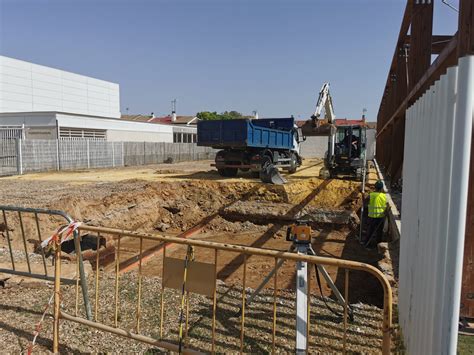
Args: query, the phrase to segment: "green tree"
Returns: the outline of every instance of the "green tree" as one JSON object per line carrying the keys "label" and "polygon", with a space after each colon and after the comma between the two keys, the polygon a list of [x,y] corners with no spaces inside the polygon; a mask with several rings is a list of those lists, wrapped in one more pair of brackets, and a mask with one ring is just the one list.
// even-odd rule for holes
{"label": "green tree", "polygon": [[197,116],[199,120],[225,120],[236,119],[251,118],[251,116],[245,116],[240,113],[236,111],[225,111],[219,114],[216,112],[202,111],[204,112],[199,112],[195,115]]}

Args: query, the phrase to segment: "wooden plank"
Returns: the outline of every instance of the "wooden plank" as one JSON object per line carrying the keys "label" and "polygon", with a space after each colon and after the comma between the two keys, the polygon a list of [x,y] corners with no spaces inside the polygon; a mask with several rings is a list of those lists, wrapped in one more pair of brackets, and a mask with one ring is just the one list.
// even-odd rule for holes
{"label": "wooden plank", "polygon": [[416,85],[426,71],[430,67],[431,61],[431,46],[433,22],[433,2],[429,3],[414,3],[412,9],[412,18],[410,31],[411,33],[410,38],[409,69],[408,87],[412,88]]}
{"label": "wooden plank", "polygon": [[438,80],[441,75],[445,73],[448,67],[456,65],[457,61],[457,36],[456,34],[443,51],[436,59],[420,80],[410,92],[403,102],[397,109],[390,118],[378,131],[377,137],[392,124],[395,117],[399,116],[402,111],[405,111],[409,104],[414,102],[434,81]]}
{"label": "wooden plank", "polygon": [[[471,145],[471,153],[470,172],[469,183],[468,202],[464,248],[463,270],[461,294],[461,304],[460,315],[464,317],[474,318],[474,158],[474,139]],[[473,131],[473,139],[474,137],[474,129]]]}

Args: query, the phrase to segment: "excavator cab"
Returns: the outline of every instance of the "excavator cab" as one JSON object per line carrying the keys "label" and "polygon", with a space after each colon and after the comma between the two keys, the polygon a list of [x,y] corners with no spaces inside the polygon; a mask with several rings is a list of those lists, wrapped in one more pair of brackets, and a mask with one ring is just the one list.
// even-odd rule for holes
{"label": "excavator cab", "polygon": [[337,128],[336,139],[335,156],[341,163],[351,159],[355,159],[360,157],[362,150],[365,145],[365,130],[360,126],[341,126]]}
{"label": "excavator cab", "polygon": [[362,124],[343,124],[341,125],[336,125],[336,130],[334,140],[334,153],[330,158],[327,154],[325,161],[326,177],[332,177],[341,174],[354,176],[358,179],[362,179],[362,176],[365,170],[366,158],[365,160],[366,148],[366,127]]}

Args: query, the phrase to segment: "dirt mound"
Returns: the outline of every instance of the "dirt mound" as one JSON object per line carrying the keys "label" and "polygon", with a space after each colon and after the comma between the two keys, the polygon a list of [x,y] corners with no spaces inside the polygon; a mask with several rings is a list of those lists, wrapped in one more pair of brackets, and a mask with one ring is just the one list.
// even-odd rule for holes
{"label": "dirt mound", "polygon": [[[206,217],[238,201],[253,201],[258,209],[261,203],[286,203],[292,205],[297,209],[307,206],[336,210],[354,210],[359,202],[358,183],[340,180],[322,180],[315,177],[292,182],[283,186],[266,185],[249,181],[227,182],[200,180],[172,181],[149,181],[134,179],[116,182],[102,182],[79,185],[65,184],[59,186],[55,183],[40,181],[27,186],[29,191],[18,190],[12,182],[8,192],[9,199],[8,204],[61,210],[65,211],[75,219],[93,225],[131,230],[142,232],[165,232],[171,234],[178,234],[190,228]],[[258,232],[261,228],[249,222],[237,222],[227,221],[221,218],[215,218],[203,231],[226,232],[240,232],[253,229]],[[7,215],[14,247],[22,249],[22,240],[18,216],[12,212]],[[49,236],[63,220],[41,217],[41,233],[43,237]],[[36,237],[36,225],[32,216],[25,215],[24,222],[27,239]],[[0,245],[6,246],[6,238],[0,238]]]}

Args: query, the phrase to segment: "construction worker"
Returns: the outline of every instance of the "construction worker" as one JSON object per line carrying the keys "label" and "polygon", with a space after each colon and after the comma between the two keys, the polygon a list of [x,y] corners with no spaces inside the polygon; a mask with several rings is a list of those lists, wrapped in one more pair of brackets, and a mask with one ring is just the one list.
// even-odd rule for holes
{"label": "construction worker", "polygon": [[375,246],[381,241],[381,231],[383,227],[385,217],[385,213],[387,206],[387,201],[385,193],[383,191],[383,182],[379,179],[375,184],[375,192],[370,192],[369,198],[367,228],[366,238],[360,242],[366,247],[369,247],[373,240],[375,240]]}

